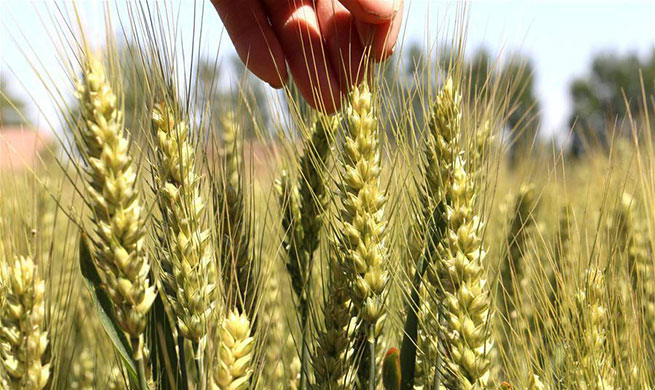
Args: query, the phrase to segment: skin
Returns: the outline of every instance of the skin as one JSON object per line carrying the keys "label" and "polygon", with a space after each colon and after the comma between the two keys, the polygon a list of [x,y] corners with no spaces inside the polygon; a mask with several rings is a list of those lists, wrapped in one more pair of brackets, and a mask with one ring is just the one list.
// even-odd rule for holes
{"label": "skin", "polygon": [[325,113],[332,113],[340,108],[342,96],[362,81],[368,58],[377,61],[383,61],[391,55],[397,39],[402,19],[402,0],[211,0],[223,22],[240,58],[251,72],[274,88],[280,88],[287,84],[290,74],[301,94],[311,106]]}

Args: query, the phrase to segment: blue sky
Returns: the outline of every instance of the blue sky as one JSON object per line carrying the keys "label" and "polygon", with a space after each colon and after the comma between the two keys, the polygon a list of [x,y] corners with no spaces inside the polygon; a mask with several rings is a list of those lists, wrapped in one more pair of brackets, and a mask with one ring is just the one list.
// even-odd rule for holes
{"label": "blue sky", "polygon": [[[484,46],[494,54],[519,51],[533,58],[536,69],[537,92],[542,99],[543,131],[545,135],[565,130],[570,107],[568,84],[572,79],[585,73],[589,67],[593,55],[602,52],[626,53],[636,52],[643,56],[655,47],[655,1],[576,1],[475,0],[467,2],[468,22],[468,52]],[[38,60],[62,89],[69,89],[69,83],[57,52],[58,40],[52,38],[53,28],[50,15],[58,11],[47,1],[30,1],[0,0],[0,70],[10,81],[11,89],[29,101],[36,100],[43,113],[33,107],[29,112],[30,118],[36,120],[39,127],[48,128],[48,121],[56,123],[56,110],[49,102],[49,94],[30,65]],[[441,39],[455,19],[456,1],[422,0],[406,0],[405,9],[406,21],[402,38],[405,42]],[[234,51],[229,41],[222,33],[222,25],[208,1],[198,0],[196,4],[198,10],[205,8],[203,28],[204,40],[201,50],[212,56],[218,51],[222,56],[232,55]],[[103,34],[102,11],[106,1],[82,0],[77,2],[83,22],[91,35],[101,41]],[[179,18],[182,36],[191,37],[194,2],[190,1],[173,2],[182,5]],[[71,8],[71,1],[58,1],[59,6]],[[127,7],[124,1],[117,8],[124,11]]]}

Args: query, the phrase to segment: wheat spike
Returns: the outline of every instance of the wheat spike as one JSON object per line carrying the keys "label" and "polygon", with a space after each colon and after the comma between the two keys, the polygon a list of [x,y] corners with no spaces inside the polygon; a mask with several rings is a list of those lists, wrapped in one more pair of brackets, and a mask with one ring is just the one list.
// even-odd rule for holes
{"label": "wheat spike", "polygon": [[490,352],[493,344],[490,333],[490,299],[484,264],[485,252],[479,234],[482,224],[478,216],[473,212],[476,193],[473,183],[473,177],[467,171],[459,139],[461,118],[460,106],[461,96],[449,78],[437,98],[426,142],[426,163],[424,167],[425,183],[423,202],[426,221],[436,218],[442,221],[445,227],[440,233],[439,242],[428,242],[426,249],[429,256],[428,276],[430,295],[437,297],[443,307],[432,307],[432,313],[442,313],[441,329],[425,329],[429,338],[439,334],[443,342],[443,361],[446,374],[445,383],[447,389],[483,389],[490,385]]}
{"label": "wheat spike", "polygon": [[609,329],[609,315],[605,304],[607,296],[606,291],[605,276],[602,270],[595,265],[585,271],[585,287],[579,291],[576,297],[580,316],[581,344],[577,360],[578,376],[578,385],[588,389],[607,390],[614,389],[615,378],[616,374],[606,350],[607,336]]}
{"label": "wheat spike", "polygon": [[389,278],[387,263],[389,254],[386,239],[387,221],[385,217],[384,206],[387,198],[380,188],[381,160],[379,132],[372,94],[365,83],[353,90],[346,114],[347,121],[340,164],[341,181],[337,186],[341,204],[336,225],[338,232],[334,246],[336,252],[347,282],[347,290],[354,310],[354,314],[360,324],[359,334],[354,335],[356,351],[362,350],[361,359],[353,365],[358,368],[358,377],[361,388],[376,380],[377,370],[375,363],[378,337],[381,333],[386,315],[386,288]]}
{"label": "wheat spike", "polygon": [[329,267],[330,275],[327,297],[324,304],[324,328],[319,332],[317,349],[312,364],[315,376],[317,388],[321,390],[336,390],[348,388],[346,380],[349,359],[351,354],[350,347],[350,339],[353,334],[354,326],[350,326],[352,318],[350,311],[350,302],[348,293],[346,276],[337,262],[333,260]]}
{"label": "wheat spike", "polygon": [[106,386],[107,390],[129,390],[125,382],[125,376],[118,367],[114,367],[110,370]]}
{"label": "wheat spike", "polygon": [[[89,58],[83,71],[83,77],[78,83],[78,98],[82,106],[84,125],[78,127],[75,136],[77,147],[86,165],[88,197],[92,208],[97,238],[94,242],[94,255],[103,278],[121,328],[131,337],[134,344],[139,344],[146,324],[146,315],[156,296],[154,289],[149,279],[150,265],[144,250],[145,229],[142,219],[142,210],[139,200],[136,168],[129,153],[129,140],[123,128],[123,119],[116,96],[110,86],[101,63],[96,58]],[[133,345],[137,359],[141,357],[141,347]]]}
{"label": "wheat spike", "polygon": [[306,289],[311,271],[313,255],[319,243],[319,234],[322,224],[322,217],[326,204],[326,178],[327,161],[330,155],[330,140],[339,124],[338,117],[327,117],[318,119],[312,127],[311,135],[305,142],[303,155],[300,159],[298,178],[299,184],[292,180],[287,172],[283,172],[282,176],[276,183],[283,215],[282,226],[285,233],[284,244],[288,256],[287,269],[290,275],[294,292],[299,299],[304,302],[308,298]]}
{"label": "wheat spike", "polygon": [[546,390],[546,387],[539,376],[535,374],[531,374],[529,378],[527,390]]}
{"label": "wheat spike", "polygon": [[218,206],[222,232],[221,253],[228,297],[228,307],[237,308],[240,312],[244,312],[253,318],[252,313],[256,301],[255,296],[256,279],[249,251],[249,234],[246,216],[244,208],[243,177],[242,141],[237,122],[232,113],[221,118],[222,128],[223,147],[221,155],[223,166],[223,180],[220,188],[216,189],[217,198],[216,202]]}
{"label": "wheat spike", "polygon": [[44,353],[48,344],[48,335],[45,325],[45,309],[44,300],[45,285],[38,275],[36,266],[30,257],[21,256],[12,262],[6,262],[6,267],[1,268],[0,301],[0,367],[9,390],[40,390],[45,388],[50,375],[50,364],[43,364]]}
{"label": "wheat spike", "polygon": [[[505,335],[509,335],[514,330],[525,332],[534,318],[534,307],[528,296],[521,287],[529,284],[529,276],[525,269],[533,258],[533,253],[529,251],[528,245],[536,230],[534,215],[537,205],[534,184],[522,184],[517,194],[509,196],[510,210],[509,230],[506,237],[506,253],[501,262],[499,274],[503,286],[499,289],[497,306],[502,314],[502,318],[507,321]],[[502,341],[506,348],[511,341],[506,337]]]}
{"label": "wheat spike", "polygon": [[[272,385],[271,389],[278,390],[285,389],[284,385],[285,369],[284,364],[286,340],[285,323],[284,314],[281,309],[281,304],[279,303],[281,296],[277,273],[273,270],[273,276],[266,281],[265,289],[267,293],[263,300],[263,308],[258,315],[262,325],[262,334],[266,334],[262,349],[264,352],[264,362],[260,377],[263,383],[268,383]],[[295,345],[292,349],[295,355]]]}
{"label": "wheat spike", "polygon": [[210,278],[210,269],[213,260],[209,249],[210,234],[208,230],[201,227],[205,203],[200,194],[200,184],[203,177],[196,174],[194,149],[189,141],[189,126],[187,122],[179,118],[170,106],[163,103],[155,107],[153,113],[153,122],[157,137],[160,158],[157,180],[159,186],[160,202],[169,251],[160,257],[160,275],[166,297],[175,314],[180,332],[184,337],[197,344],[204,338],[207,332],[207,321],[213,309],[213,294],[215,287]]}
{"label": "wheat spike", "polygon": [[253,354],[254,340],[251,336],[251,325],[247,316],[236,311],[232,311],[227,316],[222,323],[220,333],[218,359],[213,373],[214,387],[221,390],[246,390],[250,388],[250,378],[252,374]]}
{"label": "wheat spike", "polygon": [[442,295],[445,312],[445,358],[446,370],[454,376],[456,384],[451,388],[482,389],[489,385],[490,363],[489,354],[493,345],[490,333],[490,301],[488,284],[485,278],[484,259],[486,253],[482,245],[479,233],[481,222],[472,210],[474,191],[465,170],[461,159],[456,159],[452,190],[452,199],[446,218],[448,227],[443,242],[439,247],[439,257],[434,267],[434,272],[439,278],[440,287],[436,293]]}
{"label": "wheat spike", "polygon": [[[628,267],[632,279],[633,287],[637,292],[637,296],[649,340],[655,340],[655,283],[651,282],[655,276],[655,266],[652,260],[647,226],[637,207],[636,200],[630,195],[624,194],[621,204],[625,220],[625,224],[627,239]],[[655,347],[655,341],[650,344],[651,348]]]}
{"label": "wheat spike", "polygon": [[72,376],[70,386],[69,385],[70,390],[93,390],[96,381],[95,374],[95,361],[88,347],[84,347],[79,355],[77,355],[72,368]]}
{"label": "wheat spike", "polygon": [[372,94],[365,84],[353,90],[350,107],[347,112],[348,124],[343,146],[342,166],[343,182],[340,186],[340,195],[343,204],[340,213],[340,221],[343,225],[339,239],[339,247],[343,256],[342,263],[348,282],[350,297],[357,310],[358,316],[372,332],[368,335],[373,337],[381,325],[385,310],[385,289],[389,276],[385,268],[388,255],[385,239],[386,223],[384,216],[384,206],[386,199],[379,186],[381,168],[380,164],[379,133],[373,108]]}

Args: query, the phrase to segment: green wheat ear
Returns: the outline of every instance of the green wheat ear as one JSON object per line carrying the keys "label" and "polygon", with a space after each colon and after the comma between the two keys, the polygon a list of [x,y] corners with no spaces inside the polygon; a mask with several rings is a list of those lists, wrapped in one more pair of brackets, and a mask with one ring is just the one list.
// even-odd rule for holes
{"label": "green wheat ear", "polygon": [[285,233],[284,244],[288,256],[287,269],[291,278],[292,286],[294,292],[301,302],[307,299],[307,288],[312,266],[313,255],[319,244],[319,233],[323,224],[323,214],[327,204],[327,166],[331,148],[330,143],[339,124],[338,117],[320,117],[312,127],[310,136],[304,143],[304,153],[300,159],[297,180],[293,180],[287,171],[283,171],[280,179],[276,181],[276,187],[283,215],[282,228]]}
{"label": "green wheat ear", "polygon": [[221,234],[220,249],[228,307],[237,309],[248,314],[253,320],[256,301],[256,283],[257,279],[250,252],[249,227],[244,205],[243,170],[244,172],[242,136],[239,130],[239,126],[233,114],[228,114],[221,119],[223,148],[221,152],[222,174],[218,188],[214,188],[216,196],[215,202],[219,213]]}

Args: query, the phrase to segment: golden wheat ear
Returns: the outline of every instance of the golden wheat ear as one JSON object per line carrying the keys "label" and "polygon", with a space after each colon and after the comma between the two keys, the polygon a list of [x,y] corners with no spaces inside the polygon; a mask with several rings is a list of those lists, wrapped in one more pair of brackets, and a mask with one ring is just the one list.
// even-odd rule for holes
{"label": "golden wheat ear", "polygon": [[45,309],[44,300],[45,284],[38,274],[37,267],[31,258],[22,256],[10,261],[3,259],[0,286],[0,344],[2,348],[0,354],[0,364],[6,377],[0,377],[0,384],[9,389],[42,390],[47,385],[50,374],[50,365],[44,362],[44,354],[49,343],[48,336],[45,326]]}
{"label": "golden wheat ear", "polygon": [[150,309],[157,296],[154,285],[150,279],[150,263],[145,250],[146,231],[144,210],[141,205],[141,195],[138,188],[137,166],[130,155],[130,140],[124,128],[123,114],[118,105],[119,101],[111,86],[101,62],[89,54],[83,65],[82,76],[77,83],[77,96],[82,110],[82,123],[74,127],[74,137],[78,151],[82,159],[85,173],[86,199],[91,209],[93,233],[83,234],[80,259],[84,276],[94,275],[92,290],[96,293],[98,289],[107,294],[111,304],[111,324],[107,329],[117,325],[120,330],[129,336],[129,347],[133,355],[125,358],[131,359],[132,380],[138,382],[141,389],[147,388],[145,366],[144,334]]}
{"label": "golden wheat ear", "polygon": [[193,343],[195,357],[199,356],[207,334],[208,320],[212,314],[215,303],[214,295],[215,287],[211,268],[214,264],[210,245],[210,231],[201,227],[204,218],[205,202],[200,192],[201,176],[196,173],[195,162],[195,151],[189,140],[190,134],[189,125],[176,110],[166,103],[155,105],[153,112],[153,124],[156,136],[158,154],[156,181],[158,190],[162,221],[161,226],[165,229],[162,241],[167,243],[168,250],[158,255],[160,276],[165,296],[175,315],[178,328],[183,337]]}
{"label": "golden wheat ear", "polygon": [[246,314],[241,314],[236,311],[231,311],[222,321],[220,332],[218,360],[213,372],[213,376],[214,386],[221,390],[249,390],[251,385],[250,380],[253,373],[253,358],[254,340],[250,321]]}

